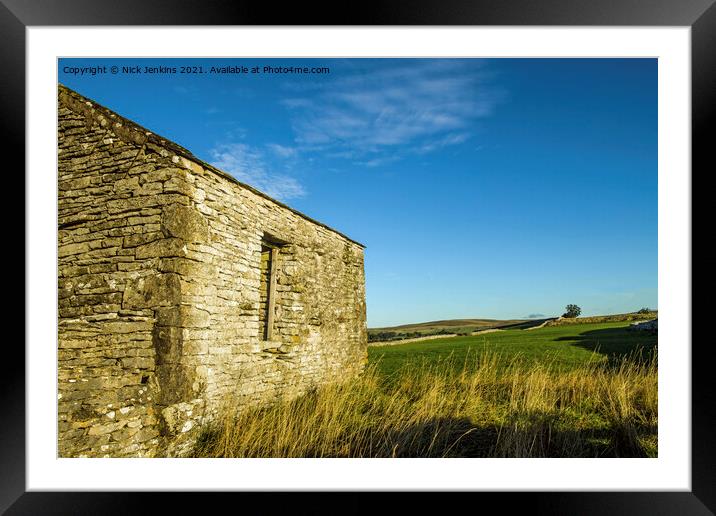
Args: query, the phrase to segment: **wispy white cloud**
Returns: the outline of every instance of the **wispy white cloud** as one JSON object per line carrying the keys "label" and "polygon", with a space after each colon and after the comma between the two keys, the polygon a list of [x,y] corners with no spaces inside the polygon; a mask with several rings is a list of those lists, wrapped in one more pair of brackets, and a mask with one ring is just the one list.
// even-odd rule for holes
{"label": "wispy white cloud", "polygon": [[313,104],[309,99],[295,98],[286,98],[281,101],[281,105],[282,104],[289,108],[294,108],[309,107]]}
{"label": "wispy white cloud", "polygon": [[291,95],[280,102],[288,109],[295,142],[291,146],[274,142],[248,143],[246,130],[239,126],[232,127],[225,139],[210,150],[211,163],[278,200],[287,200],[305,195],[305,190],[290,172],[297,167],[315,166],[315,161],[338,160],[369,168],[381,167],[398,161],[410,155],[423,155],[470,141],[475,148],[474,123],[491,114],[500,97],[490,80],[490,75],[479,60],[448,60],[389,60],[367,64],[360,60],[349,60],[339,77],[313,82],[292,82],[285,85]]}
{"label": "wispy white cloud", "polygon": [[354,164],[362,165],[371,168],[379,167],[384,165],[398,161],[400,158],[397,154],[392,156],[385,156],[375,157],[367,160],[361,161],[355,161]]}
{"label": "wispy white cloud", "polygon": [[270,143],[265,146],[278,157],[287,159],[296,157],[298,153],[297,149],[293,147],[290,147],[274,143]]}
{"label": "wispy white cloud", "polygon": [[284,174],[270,171],[265,154],[259,150],[244,143],[221,143],[210,150],[211,164],[222,170],[231,174],[238,180],[258,189],[270,196],[279,200],[285,200],[305,196],[305,191],[301,184],[294,178]]}
{"label": "wispy white cloud", "polygon": [[490,76],[480,61],[447,60],[414,61],[407,60],[395,66],[379,65],[376,69],[355,68],[353,72],[332,81],[322,82],[311,90],[311,86],[294,87],[294,95],[282,101],[292,114],[292,124],[297,144],[305,149],[338,155],[349,155],[367,165],[389,161],[382,155],[391,155],[393,161],[406,153],[427,153],[452,145],[458,145],[471,137],[470,130],[475,120],[489,116],[500,99],[500,95],[489,82]]}
{"label": "wispy white cloud", "polygon": [[450,133],[442,137],[430,140],[416,149],[416,152],[421,153],[427,153],[447,146],[456,145],[467,141],[470,137],[469,133],[461,132],[463,133]]}

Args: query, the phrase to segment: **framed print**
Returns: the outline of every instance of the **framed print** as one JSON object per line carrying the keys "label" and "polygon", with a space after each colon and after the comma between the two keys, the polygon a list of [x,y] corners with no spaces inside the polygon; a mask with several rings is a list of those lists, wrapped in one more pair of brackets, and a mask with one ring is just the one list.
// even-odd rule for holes
{"label": "framed print", "polygon": [[[6,154],[23,155],[27,194],[26,345],[7,372],[2,453],[5,475],[1,508],[9,513],[128,512],[145,496],[199,508],[208,494],[188,501],[182,490],[265,501],[289,491],[349,491],[350,511],[366,510],[375,491],[455,491],[555,513],[713,513],[712,389],[704,347],[692,338],[692,171],[707,168],[707,124],[713,109],[716,10],[710,1],[623,3],[616,8],[581,2],[475,4],[462,2],[357,6],[349,18],[329,11],[268,13],[253,5],[134,5],[2,1],[4,113]],[[320,511],[308,493],[290,495]]]}

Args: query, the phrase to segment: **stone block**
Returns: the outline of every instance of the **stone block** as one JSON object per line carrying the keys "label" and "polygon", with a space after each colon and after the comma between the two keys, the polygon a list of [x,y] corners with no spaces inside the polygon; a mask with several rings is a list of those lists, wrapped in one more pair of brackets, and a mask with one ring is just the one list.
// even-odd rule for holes
{"label": "stone block", "polygon": [[186,256],[187,250],[186,244],[184,240],[177,238],[166,238],[154,241],[144,245],[138,246],[136,249],[135,255],[138,260],[156,257],[175,257]]}
{"label": "stone block", "polygon": [[183,339],[181,328],[173,326],[160,326],[156,325],[152,334],[152,340],[156,353],[156,361],[157,365],[172,364],[180,363],[182,357]]}
{"label": "stone block", "polygon": [[169,405],[181,402],[188,399],[192,399],[193,395],[192,385],[194,381],[190,368],[182,364],[174,363],[157,365],[156,374],[161,388],[158,401],[159,405]]}
{"label": "stone block", "polygon": [[73,255],[84,253],[90,251],[90,246],[88,242],[82,242],[80,243],[73,243],[61,246],[58,249],[58,257],[61,258]]}
{"label": "stone block", "polygon": [[139,178],[136,176],[130,176],[129,178],[117,180],[114,184],[114,192],[120,193],[130,191],[130,192],[139,189]]}
{"label": "stone block", "polygon": [[164,326],[173,326],[191,328],[204,328],[210,326],[210,313],[191,305],[182,304],[182,305],[157,309],[157,324]]}
{"label": "stone block", "polygon": [[126,421],[119,421],[117,422],[99,425],[95,425],[91,427],[88,432],[88,435],[93,436],[108,434],[120,429],[126,424]]}
{"label": "stone block", "polygon": [[128,310],[171,306],[176,305],[180,302],[181,290],[181,283],[178,275],[167,273],[138,278],[128,283],[125,288],[122,301],[122,308]]}
{"label": "stone block", "polygon": [[129,235],[124,236],[123,246],[126,248],[135,247],[153,242],[160,239],[165,238],[161,232],[150,232],[148,233],[140,233]]}
{"label": "stone block", "polygon": [[163,206],[162,213],[162,228],[168,236],[179,238],[186,242],[199,243],[209,242],[209,229],[207,221],[205,217],[193,208],[177,204]]}

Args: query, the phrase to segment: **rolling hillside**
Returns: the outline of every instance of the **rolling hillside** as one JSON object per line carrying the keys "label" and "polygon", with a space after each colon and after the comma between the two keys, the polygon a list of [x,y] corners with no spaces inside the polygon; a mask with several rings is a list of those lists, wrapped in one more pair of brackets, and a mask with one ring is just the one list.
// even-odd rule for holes
{"label": "rolling hillside", "polygon": [[576,324],[606,323],[645,320],[658,318],[658,311],[651,311],[645,314],[637,312],[599,316],[579,317],[571,319],[565,318],[519,319],[504,320],[490,319],[462,319],[442,320],[368,329],[368,342],[388,341],[408,339],[437,335],[469,335],[476,331],[491,329],[526,329],[546,322],[548,326],[558,326]]}
{"label": "rolling hillside", "polygon": [[457,334],[466,335],[479,330],[510,327],[532,322],[528,320],[507,320],[485,319],[456,319],[452,320],[443,320],[409,324],[391,327],[373,328],[368,328],[368,333],[369,341],[384,341],[445,334]]}

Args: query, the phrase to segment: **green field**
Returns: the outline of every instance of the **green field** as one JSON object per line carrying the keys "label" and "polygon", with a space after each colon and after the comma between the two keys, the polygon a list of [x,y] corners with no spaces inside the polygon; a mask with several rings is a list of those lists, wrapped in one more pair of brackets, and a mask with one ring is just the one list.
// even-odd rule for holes
{"label": "green field", "polygon": [[551,326],[533,330],[507,330],[480,335],[440,339],[387,346],[370,347],[368,351],[370,363],[376,363],[383,374],[390,374],[406,365],[435,362],[451,357],[451,363],[469,365],[473,359],[486,352],[497,353],[505,364],[515,361],[523,363],[536,362],[553,366],[561,370],[568,370],[595,360],[613,362],[636,353],[646,354],[657,347],[657,336],[646,332],[628,330],[629,322],[615,322],[610,323]]}
{"label": "green field", "polygon": [[498,332],[368,348],[369,363],[362,375],[316,388],[297,398],[287,398],[268,406],[241,412],[229,404],[222,417],[205,430],[196,445],[195,456],[205,457],[658,457],[658,386],[656,352],[657,334],[628,330],[629,321],[567,324],[530,330],[511,329]]}
{"label": "green field", "polygon": [[630,322],[657,319],[658,311],[652,310],[597,316],[586,316],[572,319],[568,318],[520,319],[501,320],[493,319],[460,319],[444,320],[407,324],[389,327],[368,328],[368,343],[401,340],[410,338],[446,334],[468,335],[474,332],[489,329],[525,329],[549,321],[548,325],[555,326],[581,324],[602,324],[618,322],[626,323]]}

